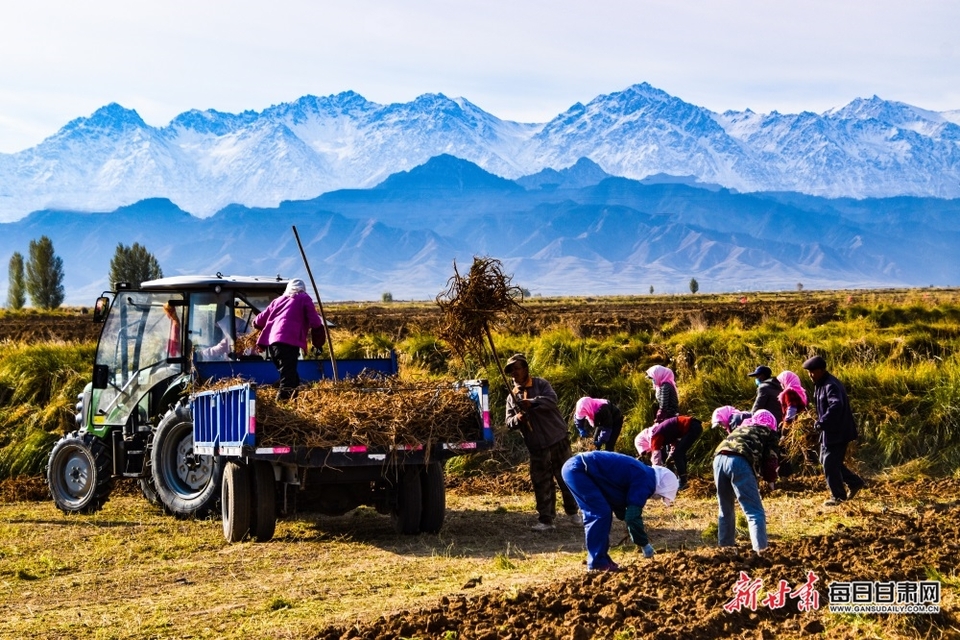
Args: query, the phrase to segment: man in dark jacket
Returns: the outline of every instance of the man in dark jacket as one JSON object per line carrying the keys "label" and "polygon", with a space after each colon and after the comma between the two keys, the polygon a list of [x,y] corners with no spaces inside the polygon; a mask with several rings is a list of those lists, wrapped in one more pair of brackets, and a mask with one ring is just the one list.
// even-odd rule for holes
{"label": "man in dark jacket", "polygon": [[779,395],[784,390],[778,379],[772,376],[772,371],[768,366],[760,365],[748,376],[755,378],[757,389],[756,399],[751,409],[751,413],[755,413],[761,409],[769,411],[776,418],[778,426],[783,422],[782,410]]}
{"label": "man in dark jacket", "polygon": [[824,506],[835,506],[848,499],[852,499],[865,485],[865,481],[845,466],[844,461],[848,444],[858,438],[858,431],[844,386],[832,375],[826,371],[826,361],[819,355],[807,359],[802,366],[808,372],[815,385],[814,396],[818,417],[814,428],[820,434],[821,452],[821,461],[831,497],[824,502]]}
{"label": "man in dark jacket", "polygon": [[557,407],[557,395],[548,382],[542,378],[530,376],[526,357],[522,354],[515,354],[508,359],[504,371],[511,376],[515,384],[506,401],[506,424],[509,430],[519,430],[529,451],[530,457],[530,475],[534,490],[539,522],[531,528],[536,531],[548,531],[555,528],[554,521],[556,517],[556,490],[559,486],[565,512],[571,520],[580,524],[577,501],[566,485],[561,474],[563,465],[572,455],[567,424]]}

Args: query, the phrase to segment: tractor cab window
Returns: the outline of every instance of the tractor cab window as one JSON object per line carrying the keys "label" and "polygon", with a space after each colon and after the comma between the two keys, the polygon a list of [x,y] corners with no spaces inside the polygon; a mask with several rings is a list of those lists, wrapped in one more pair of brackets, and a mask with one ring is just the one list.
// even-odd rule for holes
{"label": "tractor cab window", "polygon": [[99,391],[95,402],[94,423],[123,424],[146,394],[158,384],[180,373],[183,363],[177,359],[180,354],[180,315],[182,295],[165,292],[121,292],[117,296],[106,317],[97,351],[95,366],[95,386]]}
{"label": "tractor cab window", "polygon": [[264,295],[249,296],[234,292],[193,294],[190,303],[188,334],[194,358],[199,361],[219,361],[255,355],[255,347],[253,319],[269,302],[271,298]]}

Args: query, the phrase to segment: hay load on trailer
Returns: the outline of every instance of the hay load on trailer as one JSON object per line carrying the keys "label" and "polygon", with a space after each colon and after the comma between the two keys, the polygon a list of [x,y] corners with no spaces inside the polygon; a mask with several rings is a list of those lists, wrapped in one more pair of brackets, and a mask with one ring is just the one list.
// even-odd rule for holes
{"label": "hay load on trailer", "polygon": [[[477,410],[477,405],[468,388],[453,381],[446,383],[404,381],[395,376],[360,376],[339,381],[321,380],[303,385],[292,400],[278,401],[274,393],[258,394],[255,415],[259,445],[263,447],[290,446],[325,449],[348,443],[357,446],[393,448],[399,445],[422,446],[430,442],[462,442],[474,439],[482,428],[482,417]],[[216,391],[243,384],[243,378],[215,381],[201,391]]]}
{"label": "hay load on trailer", "polygon": [[393,376],[380,378],[358,377],[339,381],[321,380],[304,385],[293,399],[279,402],[272,387],[258,396],[256,383],[223,380],[189,396],[194,426],[194,454],[221,459],[224,469],[221,499],[225,539],[236,542],[248,535],[260,541],[272,539],[277,515],[302,509],[337,516],[362,505],[373,506],[378,512],[391,515],[399,534],[437,533],[445,517],[445,492],[443,462],[450,457],[493,447],[493,433],[489,418],[487,382],[479,379],[446,384],[412,384]]}

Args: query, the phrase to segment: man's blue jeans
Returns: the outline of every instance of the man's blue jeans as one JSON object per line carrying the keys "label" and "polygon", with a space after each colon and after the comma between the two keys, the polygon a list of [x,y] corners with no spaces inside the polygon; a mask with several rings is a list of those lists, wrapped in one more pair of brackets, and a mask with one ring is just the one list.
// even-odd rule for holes
{"label": "man's blue jeans", "polygon": [[737,455],[719,454],[714,457],[714,476],[719,505],[718,538],[719,546],[734,546],[736,535],[736,519],[734,499],[738,501],[746,516],[753,549],[758,552],[768,547],[765,513],[760,496],[757,478],[747,458]]}

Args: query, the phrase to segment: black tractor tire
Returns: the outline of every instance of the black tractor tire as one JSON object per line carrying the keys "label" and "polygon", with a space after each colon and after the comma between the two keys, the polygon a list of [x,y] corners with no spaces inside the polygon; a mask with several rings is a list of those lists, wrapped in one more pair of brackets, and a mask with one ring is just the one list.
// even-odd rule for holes
{"label": "black tractor tire", "polygon": [[151,471],[152,467],[150,460],[150,456],[152,447],[152,434],[147,443],[144,459],[143,477],[139,478],[139,487],[144,498],[151,504],[157,506],[162,506]]}
{"label": "black tractor tire", "polygon": [[393,512],[393,520],[395,532],[406,535],[414,535],[419,533],[422,510],[422,490],[420,478],[420,468],[411,466],[401,470],[398,478],[397,495],[397,504]]}
{"label": "black tractor tire", "polygon": [[273,538],[275,531],[277,519],[276,502],[276,485],[273,467],[268,461],[259,460],[253,462],[251,468],[252,472],[251,483],[253,501],[250,529],[253,536],[258,542],[266,542]]}
{"label": "black tractor tire", "polygon": [[104,441],[91,434],[80,434],[74,431],[60,439],[54,446],[48,458],[47,473],[47,482],[50,493],[57,507],[65,513],[91,514],[100,510],[108,499],[114,485],[112,475],[112,461],[109,448]]}
{"label": "black tractor tire", "polygon": [[200,456],[193,453],[193,420],[189,404],[181,403],[169,411],[160,422],[154,435],[150,455],[151,474],[158,497],[166,512],[179,518],[204,518],[218,511],[223,470],[223,459],[218,456]]}
{"label": "black tractor tire", "polygon": [[251,481],[248,467],[244,464],[229,460],[224,466],[221,490],[222,512],[222,521],[224,536],[227,542],[241,542],[250,531],[252,509],[251,504]]}
{"label": "black tractor tire", "polygon": [[421,500],[422,504],[420,524],[420,532],[435,534],[439,532],[443,524],[445,516],[445,490],[443,465],[438,462],[431,462],[424,466],[420,476],[422,495]]}

